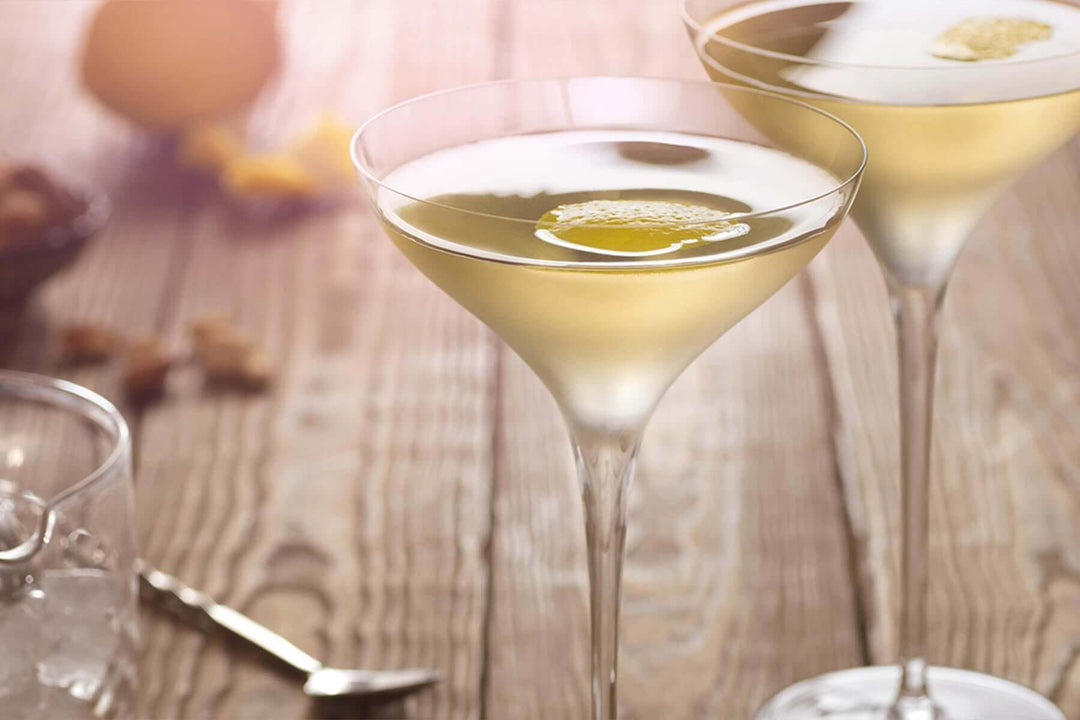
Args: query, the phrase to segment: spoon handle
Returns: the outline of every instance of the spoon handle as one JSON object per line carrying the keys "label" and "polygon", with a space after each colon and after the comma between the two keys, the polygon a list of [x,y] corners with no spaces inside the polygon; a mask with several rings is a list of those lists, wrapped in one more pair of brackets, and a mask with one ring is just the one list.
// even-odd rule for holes
{"label": "spoon handle", "polygon": [[155,569],[141,559],[137,565],[138,574],[145,593],[160,606],[192,622],[205,627],[224,630],[290,666],[300,672],[309,675],[323,667],[321,663],[284,638],[239,612],[227,606],[216,603],[210,596],[185,585],[176,578]]}

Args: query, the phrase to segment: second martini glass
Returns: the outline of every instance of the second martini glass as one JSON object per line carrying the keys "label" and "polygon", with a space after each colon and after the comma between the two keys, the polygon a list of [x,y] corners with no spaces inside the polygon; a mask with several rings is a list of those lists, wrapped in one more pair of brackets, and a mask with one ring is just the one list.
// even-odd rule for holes
{"label": "second martini glass", "polygon": [[[801,270],[830,239],[853,199],[866,156],[861,140],[846,125],[810,106],[765,93],[704,83],[628,78],[578,78],[503,82],[461,88],[415,99],[379,114],[357,131],[352,152],[369,199],[389,236],[416,267],[499,334],[535,371],[559,404],[571,435],[585,509],[591,608],[592,718],[616,719],[616,678],[621,569],[626,529],[627,496],[644,427],[668,386],[703,350]],[[731,98],[750,99],[816,130],[819,142],[799,156],[779,150],[731,108]]]}
{"label": "second martini glass", "polygon": [[[1011,181],[1069,140],[1080,128],[1080,1],[1071,0],[683,0],[683,16],[699,55],[711,77],[790,94],[845,119],[864,137],[870,154],[861,193],[851,211],[884,270],[894,312],[899,346],[902,535],[899,667],[848,670],[801,683],[782,692],[761,711],[760,718],[791,720],[817,718],[927,720],[1061,720],[1061,713],[1043,698],[1015,684],[980,674],[926,666],[929,490],[932,405],[938,317],[951,269],[970,231],[997,196]],[[815,128],[780,119],[755,103],[742,102],[739,109],[766,134],[791,147],[815,145]]]}

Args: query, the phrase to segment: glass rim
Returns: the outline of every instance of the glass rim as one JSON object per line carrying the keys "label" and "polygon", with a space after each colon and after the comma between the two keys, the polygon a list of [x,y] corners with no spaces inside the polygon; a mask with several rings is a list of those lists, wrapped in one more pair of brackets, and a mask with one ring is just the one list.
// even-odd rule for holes
{"label": "glass rim", "polygon": [[[7,396],[49,404],[64,409],[56,399],[67,397],[88,404],[102,413],[105,423],[94,417],[83,417],[108,432],[115,438],[111,450],[96,468],[44,502],[38,529],[22,543],[6,550],[0,550],[0,565],[26,562],[42,549],[49,539],[57,507],[97,486],[123,462],[131,444],[130,430],[122,415],[112,403],[99,394],[73,382],[37,374],[10,370],[0,370],[0,397]],[[70,410],[74,415],[78,410]]]}
{"label": "glass rim", "polygon": [[[1080,48],[1070,51],[1044,57],[1011,60],[1001,59],[990,63],[960,62],[955,65],[900,65],[857,63],[809,58],[766,49],[727,38],[705,28],[690,11],[687,5],[694,0],[677,0],[683,23],[698,36],[705,34],[719,42],[737,50],[764,57],[786,61],[800,65],[817,67],[923,73],[930,71],[941,73],[986,71],[996,67],[1012,67],[1060,60],[1080,55]],[[782,89],[783,92],[809,97],[842,100],[846,98],[811,91]],[[732,7],[741,8],[764,3],[768,0],[748,0]],[[826,4],[835,0],[801,0],[802,4]],[[1067,3],[1051,0],[1057,4],[1073,7],[1072,3]],[[696,36],[694,42],[696,52],[698,45]],[[758,86],[774,87],[762,83]],[[800,0],[791,0],[793,5]]]}
{"label": "glass rim", "polygon": [[[361,156],[359,147],[372,126],[400,110],[423,101],[478,89],[517,85],[559,83],[578,81],[603,81],[652,83],[675,86],[711,87],[747,95],[761,96],[809,111],[836,124],[853,138],[861,153],[861,158],[856,168],[841,179],[834,176],[836,183],[826,191],[793,203],[758,211],[732,213],[721,219],[725,222],[734,222],[768,216],[806,206],[839,193],[859,181],[868,159],[868,152],[864,141],[851,125],[834,115],[803,101],[775,92],[710,81],[640,76],[600,75],[545,77],[506,79],[461,85],[416,96],[390,106],[374,114],[356,130],[350,142],[350,155],[354,166],[364,179],[402,198],[455,213],[535,226],[538,221],[534,219],[507,216],[455,207],[418,197],[398,189],[381,179]],[[762,248],[754,244],[726,254],[722,252],[688,258],[659,260],[646,258],[630,263],[616,263],[609,260],[587,261],[556,261],[480,252],[472,248],[464,248],[460,251],[439,248],[448,252],[503,263],[541,267],[596,269],[641,269],[653,267],[680,267],[721,262],[776,249],[777,244]],[[716,223],[715,219],[685,224],[686,228],[702,227]],[[642,223],[636,227],[651,227],[652,223]]]}

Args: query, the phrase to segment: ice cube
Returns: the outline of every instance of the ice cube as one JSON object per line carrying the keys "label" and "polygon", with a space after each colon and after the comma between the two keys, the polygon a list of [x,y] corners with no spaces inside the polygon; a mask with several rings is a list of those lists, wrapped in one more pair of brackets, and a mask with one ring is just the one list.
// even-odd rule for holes
{"label": "ice cube", "polygon": [[47,570],[40,579],[40,586],[44,594],[44,616],[40,626],[40,653],[37,666],[37,677],[40,684],[66,689],[73,697],[88,700],[93,697],[105,679],[111,661],[119,646],[118,617],[124,610],[122,594],[117,586],[115,577],[98,570],[89,569]]}
{"label": "ice cube", "polygon": [[39,633],[44,612],[44,594],[38,589],[31,589],[15,599],[7,599],[0,603],[0,702],[5,720],[28,720],[39,717],[39,705],[41,701],[35,670],[39,649]]}

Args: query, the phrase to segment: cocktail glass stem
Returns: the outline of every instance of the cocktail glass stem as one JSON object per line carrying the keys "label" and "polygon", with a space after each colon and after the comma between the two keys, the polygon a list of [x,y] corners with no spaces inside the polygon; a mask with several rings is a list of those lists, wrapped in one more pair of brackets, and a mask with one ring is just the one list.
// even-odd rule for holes
{"label": "cocktail glass stem", "polygon": [[946,283],[931,287],[911,285],[890,281],[889,286],[898,341],[901,451],[901,503],[902,509],[900,638],[901,686],[889,714],[890,720],[932,720],[939,716],[927,689],[925,653],[927,639],[929,486],[933,396],[939,312],[945,292]]}
{"label": "cocktail glass stem", "polygon": [[622,569],[627,523],[627,501],[641,438],[640,429],[616,434],[572,429],[571,434],[584,503],[589,576],[590,580],[591,655],[592,672],[591,687],[593,720],[615,720],[617,716],[617,671],[619,619]]}

